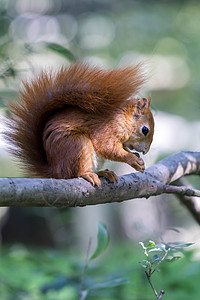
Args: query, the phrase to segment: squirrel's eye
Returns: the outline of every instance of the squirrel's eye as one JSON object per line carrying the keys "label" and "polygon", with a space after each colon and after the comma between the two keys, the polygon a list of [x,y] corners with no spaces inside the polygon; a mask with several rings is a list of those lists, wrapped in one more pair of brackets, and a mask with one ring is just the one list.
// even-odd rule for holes
{"label": "squirrel's eye", "polygon": [[146,126],[143,126],[142,129],[142,133],[146,136],[148,134],[149,130]]}

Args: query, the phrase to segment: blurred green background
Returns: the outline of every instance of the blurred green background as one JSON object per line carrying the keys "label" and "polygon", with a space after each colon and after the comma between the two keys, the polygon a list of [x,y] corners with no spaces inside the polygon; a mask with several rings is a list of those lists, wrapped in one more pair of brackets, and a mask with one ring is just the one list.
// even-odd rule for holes
{"label": "blurred green background", "polygon": [[[200,75],[200,3],[196,1],[174,1],[82,0],[30,0],[0,0],[0,131],[4,130],[3,117],[9,113],[8,103],[16,100],[22,80],[28,80],[39,73],[41,69],[58,69],[63,65],[68,65],[74,60],[82,60],[106,68],[116,68],[144,61],[149,79],[141,94],[146,96],[150,93],[152,97],[152,106],[156,122],[155,136],[151,151],[145,159],[147,166],[163,157],[180,150],[190,150],[199,151],[200,133],[200,103],[199,99],[200,89],[199,79]],[[1,299],[76,299],[78,281],[81,276],[81,264],[84,260],[80,254],[85,254],[89,238],[95,239],[98,221],[103,221],[108,227],[111,237],[111,249],[107,250],[107,255],[94,272],[97,278],[106,273],[110,266],[110,272],[127,273],[131,283],[125,287],[102,290],[90,295],[87,299],[153,299],[153,294],[137,263],[143,258],[137,246],[139,241],[147,239],[161,240],[166,242],[173,241],[195,242],[195,264],[193,254],[170,266],[165,266],[157,276],[157,284],[166,289],[165,299],[187,299],[192,295],[192,299],[199,299],[199,276],[198,265],[199,227],[184,207],[172,196],[163,196],[143,201],[139,200],[129,201],[125,203],[60,210],[52,208],[2,208],[0,222],[2,249],[1,258],[2,270],[0,274]],[[23,172],[8,154],[6,143],[0,137],[0,177],[23,176]],[[64,274],[72,280],[50,293],[41,293],[41,287]],[[117,174],[132,172],[131,168],[121,164],[111,163],[109,167],[116,170]],[[199,179],[193,176],[192,181],[196,188],[200,188]],[[50,265],[55,260],[51,269],[39,266],[42,262]],[[36,247],[40,247],[42,256],[38,250],[32,251]],[[67,265],[64,272],[61,264]],[[18,278],[19,268],[21,272]]]}

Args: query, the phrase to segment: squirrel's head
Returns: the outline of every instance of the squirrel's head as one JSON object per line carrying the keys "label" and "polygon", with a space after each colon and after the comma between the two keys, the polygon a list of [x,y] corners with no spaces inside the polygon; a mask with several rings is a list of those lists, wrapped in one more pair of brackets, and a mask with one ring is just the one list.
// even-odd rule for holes
{"label": "squirrel's head", "polygon": [[127,107],[128,110],[131,114],[131,129],[129,137],[123,144],[124,145],[124,149],[129,152],[134,153],[134,150],[142,153],[145,154],[147,153],[151,145],[153,139],[154,129],[154,119],[152,113],[149,108],[151,100],[151,99],[150,95],[148,98],[134,99],[130,100],[130,102]]}

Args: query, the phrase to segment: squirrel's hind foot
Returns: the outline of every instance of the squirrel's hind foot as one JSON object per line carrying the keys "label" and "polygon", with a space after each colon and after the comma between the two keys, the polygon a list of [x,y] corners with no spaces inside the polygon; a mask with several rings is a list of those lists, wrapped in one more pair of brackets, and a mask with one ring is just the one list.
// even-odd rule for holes
{"label": "squirrel's hind foot", "polygon": [[99,187],[100,185],[101,187],[101,182],[99,178],[100,177],[104,177],[108,179],[111,183],[119,182],[119,178],[118,177],[114,172],[107,169],[105,170],[100,171],[96,174],[97,173],[87,172],[86,172],[79,177],[81,177],[85,179],[91,183],[92,183],[93,187],[95,185]]}
{"label": "squirrel's hind foot", "polygon": [[107,178],[110,182],[115,183],[115,182],[119,182],[119,178],[118,177],[114,172],[107,169],[100,171],[97,173],[99,177],[103,177]]}
{"label": "squirrel's hind foot", "polygon": [[101,187],[101,182],[97,174],[95,173],[90,172],[86,172],[83,174],[79,176],[85,179],[91,183],[92,183],[93,187],[95,185],[99,187],[100,185]]}

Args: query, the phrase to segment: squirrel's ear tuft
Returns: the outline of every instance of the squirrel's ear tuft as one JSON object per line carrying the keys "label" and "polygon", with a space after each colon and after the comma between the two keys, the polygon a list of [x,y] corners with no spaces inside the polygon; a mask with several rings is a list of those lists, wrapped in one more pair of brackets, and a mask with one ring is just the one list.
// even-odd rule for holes
{"label": "squirrel's ear tuft", "polygon": [[137,105],[140,111],[140,113],[145,113],[145,110],[146,112],[149,108],[151,101],[151,97],[150,94],[148,98],[140,98],[138,101],[138,105]]}
{"label": "squirrel's ear tuft", "polygon": [[148,106],[150,106],[151,100],[151,95],[149,95],[148,100]]}

